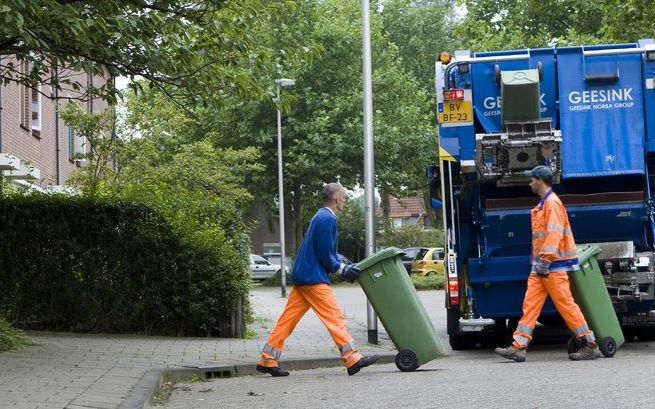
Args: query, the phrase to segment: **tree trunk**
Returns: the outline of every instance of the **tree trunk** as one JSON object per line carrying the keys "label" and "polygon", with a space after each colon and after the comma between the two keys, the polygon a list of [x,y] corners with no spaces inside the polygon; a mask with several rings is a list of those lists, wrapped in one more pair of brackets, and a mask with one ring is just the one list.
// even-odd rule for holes
{"label": "tree trunk", "polygon": [[290,251],[290,255],[295,256],[302,239],[303,228],[302,223],[302,207],[303,191],[301,186],[296,186],[293,188],[292,205],[293,214],[291,218],[292,224],[290,231],[292,232],[291,237],[291,242],[289,247]]}
{"label": "tree trunk", "polygon": [[381,199],[380,205],[382,209],[382,227],[384,231],[388,231],[391,225],[390,210],[390,197],[389,193],[381,190],[379,192]]}

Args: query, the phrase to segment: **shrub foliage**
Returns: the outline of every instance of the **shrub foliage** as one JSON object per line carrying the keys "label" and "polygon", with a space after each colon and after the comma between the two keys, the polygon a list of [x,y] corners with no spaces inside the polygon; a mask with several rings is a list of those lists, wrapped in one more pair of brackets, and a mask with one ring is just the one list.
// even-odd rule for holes
{"label": "shrub foliage", "polygon": [[[19,327],[27,329],[105,332],[132,332],[173,335],[224,335],[236,305],[247,302],[248,272],[240,247],[233,244],[234,231],[229,239],[224,232],[231,226],[217,226],[211,234],[187,235],[176,228],[160,213],[147,206],[114,201],[56,196],[26,196],[1,199],[0,207],[0,314]],[[221,217],[228,221],[233,217]]]}

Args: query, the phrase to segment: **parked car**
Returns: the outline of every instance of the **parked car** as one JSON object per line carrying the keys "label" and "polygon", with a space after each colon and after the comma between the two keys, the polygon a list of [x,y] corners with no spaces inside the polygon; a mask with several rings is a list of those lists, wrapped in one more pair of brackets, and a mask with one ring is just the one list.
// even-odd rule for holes
{"label": "parked car", "polygon": [[[260,255],[252,254],[250,256],[251,278],[253,280],[264,280],[274,276],[280,272],[281,268],[280,264],[272,264],[265,258]],[[288,266],[285,266],[285,270],[288,274],[289,270]]]}
{"label": "parked car", "polygon": [[402,250],[404,254],[402,257],[402,261],[405,268],[408,274],[411,272],[413,262],[419,250],[423,249],[427,249],[426,248],[418,247],[408,247],[410,248],[406,248],[402,249]]}
{"label": "parked car", "polygon": [[445,253],[444,248],[439,247],[435,248],[421,248],[417,253],[411,268],[411,274],[415,274],[423,276],[429,276],[444,273],[444,257]]}

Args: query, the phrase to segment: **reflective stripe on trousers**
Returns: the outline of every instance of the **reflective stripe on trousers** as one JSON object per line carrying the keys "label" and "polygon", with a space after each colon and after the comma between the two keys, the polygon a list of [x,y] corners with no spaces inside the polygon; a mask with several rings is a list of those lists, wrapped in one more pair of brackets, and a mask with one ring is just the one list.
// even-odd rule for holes
{"label": "reflective stripe on trousers", "polygon": [[269,367],[275,367],[283,349],[285,339],[289,337],[304,314],[311,308],[328,330],[341,353],[341,357],[347,367],[354,365],[362,357],[354,346],[353,341],[345,325],[345,318],[337,303],[330,285],[325,284],[318,284],[314,285],[292,287],[291,291],[285,308],[262,351],[258,364]]}
{"label": "reflective stripe on trousers", "polygon": [[527,289],[523,303],[523,315],[514,334],[514,347],[523,348],[527,347],[532,338],[532,330],[535,326],[546,299],[549,294],[558,311],[566,323],[567,327],[579,337],[594,343],[594,337],[579,307],[575,302],[571,294],[568,273],[564,272],[551,272],[546,279],[533,274],[528,277]]}

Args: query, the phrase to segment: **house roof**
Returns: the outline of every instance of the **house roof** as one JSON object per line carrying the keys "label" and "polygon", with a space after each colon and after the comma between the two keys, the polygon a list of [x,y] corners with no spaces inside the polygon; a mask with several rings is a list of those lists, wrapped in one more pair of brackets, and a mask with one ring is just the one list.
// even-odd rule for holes
{"label": "house roof", "polygon": [[423,199],[421,195],[415,196],[399,199],[394,197],[390,197],[390,218],[400,218],[417,217],[425,215],[426,211]]}

